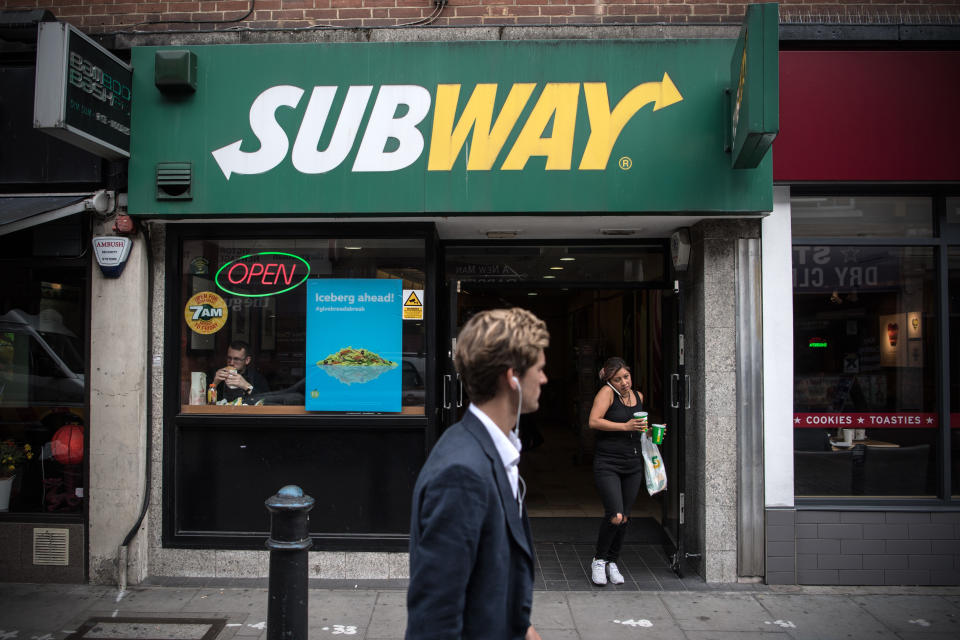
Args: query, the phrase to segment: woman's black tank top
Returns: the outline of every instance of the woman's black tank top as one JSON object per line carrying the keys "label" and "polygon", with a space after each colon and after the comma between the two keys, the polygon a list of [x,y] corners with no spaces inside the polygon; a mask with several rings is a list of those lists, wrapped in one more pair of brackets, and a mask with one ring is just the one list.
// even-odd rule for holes
{"label": "woman's black tank top", "polygon": [[[628,432],[595,430],[595,447],[598,454],[620,457],[636,457],[640,455],[640,431],[632,431]],[[636,400],[636,405],[627,407],[622,401],[618,395],[614,393],[613,402],[604,415],[604,419],[618,423],[625,423],[632,419],[634,412],[643,411],[642,402],[636,391],[631,390]]]}

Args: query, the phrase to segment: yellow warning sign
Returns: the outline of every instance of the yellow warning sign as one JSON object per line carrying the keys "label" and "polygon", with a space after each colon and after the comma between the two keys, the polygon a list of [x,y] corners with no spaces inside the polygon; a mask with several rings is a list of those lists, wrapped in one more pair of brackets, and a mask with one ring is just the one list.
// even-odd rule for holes
{"label": "yellow warning sign", "polygon": [[402,320],[423,320],[423,290],[403,290]]}

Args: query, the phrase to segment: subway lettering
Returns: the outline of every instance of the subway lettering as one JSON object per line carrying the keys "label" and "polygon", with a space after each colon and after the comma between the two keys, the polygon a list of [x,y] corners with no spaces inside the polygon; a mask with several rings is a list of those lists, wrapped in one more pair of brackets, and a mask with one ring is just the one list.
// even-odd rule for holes
{"label": "subway lettering", "polygon": [[[430,145],[427,155],[427,171],[449,171],[464,153],[467,171],[490,171],[506,150],[499,171],[522,171],[531,157],[544,157],[546,171],[572,170],[576,119],[582,89],[590,131],[576,169],[583,171],[606,170],[614,145],[628,122],[648,103],[653,112],[684,100],[666,72],[660,80],[636,85],[611,107],[606,82],[545,83],[522,124],[520,118],[534,94],[537,83],[513,83],[498,113],[494,112],[499,85],[491,83],[476,84],[457,118],[462,84],[439,84],[432,96],[426,87],[415,85],[381,85],[377,91],[366,126],[361,132],[363,116],[375,90],[371,85],[349,85],[326,148],[317,148],[327,126],[338,90],[336,86],[313,86],[291,151],[289,138],[275,116],[279,108],[298,108],[306,92],[298,86],[280,85],[263,90],[249,108],[249,126],[260,147],[255,151],[242,151],[243,138],[211,152],[227,180],[234,174],[257,175],[275,169],[289,154],[293,167],[302,174],[323,174],[340,167],[356,146],[351,172],[397,172],[415,163],[424,152],[425,140],[420,128],[433,106]],[[508,150],[503,149],[514,130],[518,135]]]}

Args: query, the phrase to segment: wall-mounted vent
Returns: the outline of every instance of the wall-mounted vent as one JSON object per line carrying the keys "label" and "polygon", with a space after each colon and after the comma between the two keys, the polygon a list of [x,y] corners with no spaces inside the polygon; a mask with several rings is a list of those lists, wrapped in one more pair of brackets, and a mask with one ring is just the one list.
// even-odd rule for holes
{"label": "wall-mounted vent", "polygon": [[192,162],[167,162],[156,164],[156,199],[161,200],[192,200]]}
{"label": "wall-mounted vent", "polygon": [[33,533],[33,565],[69,566],[69,529],[51,528],[34,528]]}

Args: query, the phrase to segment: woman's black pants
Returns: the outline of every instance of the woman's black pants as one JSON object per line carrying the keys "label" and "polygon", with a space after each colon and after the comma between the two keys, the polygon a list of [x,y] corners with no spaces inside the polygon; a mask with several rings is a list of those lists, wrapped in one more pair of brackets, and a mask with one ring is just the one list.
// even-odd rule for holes
{"label": "woman's black pants", "polygon": [[610,521],[619,513],[626,519],[630,514],[630,510],[644,481],[644,473],[641,459],[617,459],[599,456],[594,461],[594,477],[604,508],[604,516],[601,523],[594,558],[616,563],[618,559],[626,531],[627,523],[615,524]]}

